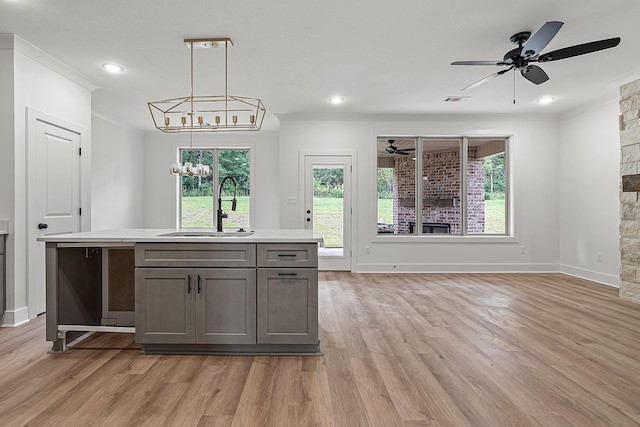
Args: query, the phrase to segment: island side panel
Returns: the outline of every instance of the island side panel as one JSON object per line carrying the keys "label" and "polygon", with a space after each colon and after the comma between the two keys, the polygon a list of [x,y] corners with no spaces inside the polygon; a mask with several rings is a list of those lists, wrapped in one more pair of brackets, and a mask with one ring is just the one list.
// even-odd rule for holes
{"label": "island side panel", "polygon": [[45,265],[46,285],[46,341],[54,341],[53,350],[62,350],[62,340],[58,340],[58,311],[57,300],[58,296],[57,289],[57,276],[58,272],[57,251],[57,243],[46,243],[46,261]]}

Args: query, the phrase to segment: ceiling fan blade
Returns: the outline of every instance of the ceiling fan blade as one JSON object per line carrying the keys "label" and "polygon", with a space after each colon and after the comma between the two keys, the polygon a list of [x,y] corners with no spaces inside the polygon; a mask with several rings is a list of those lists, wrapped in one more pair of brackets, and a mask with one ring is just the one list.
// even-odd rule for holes
{"label": "ceiling fan blade", "polygon": [[539,62],[546,62],[558,60],[586,54],[614,47],[618,45],[621,40],[619,36],[614,38],[606,39],[583,44],[572,46],[547,53],[539,56],[537,60]]}
{"label": "ceiling fan blade", "polygon": [[558,21],[548,21],[538,31],[529,38],[522,50],[521,55],[523,57],[529,58],[538,55],[549,43],[555,36],[563,25],[565,23]]}
{"label": "ceiling fan blade", "polygon": [[474,88],[490,80],[507,72],[513,68],[514,67],[510,67],[510,68],[503,70],[500,71],[485,77],[484,78],[473,83],[461,89],[461,91]]}
{"label": "ceiling fan blade", "polygon": [[538,85],[550,79],[543,69],[535,65],[530,65],[525,68],[521,70],[521,75],[526,79],[537,85]]}
{"label": "ceiling fan blade", "polygon": [[488,66],[509,65],[509,64],[503,61],[456,61],[451,63],[451,65],[475,65]]}

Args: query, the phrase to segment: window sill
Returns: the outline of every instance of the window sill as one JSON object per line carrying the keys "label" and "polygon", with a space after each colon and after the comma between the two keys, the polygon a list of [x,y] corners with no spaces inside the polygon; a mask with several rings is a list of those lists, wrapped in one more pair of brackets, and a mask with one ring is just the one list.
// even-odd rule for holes
{"label": "window sill", "polygon": [[434,235],[424,235],[373,235],[372,242],[378,243],[431,243],[452,244],[463,243],[467,244],[472,243],[513,243],[517,242],[516,236],[508,235],[452,235],[448,234]]}

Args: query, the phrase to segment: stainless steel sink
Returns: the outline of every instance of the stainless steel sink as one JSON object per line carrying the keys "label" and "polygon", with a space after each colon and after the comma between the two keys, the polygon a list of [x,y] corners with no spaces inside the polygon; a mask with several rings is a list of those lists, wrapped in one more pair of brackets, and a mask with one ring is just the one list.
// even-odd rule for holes
{"label": "stainless steel sink", "polygon": [[161,234],[158,236],[167,237],[246,237],[251,235],[255,232],[253,230],[245,231],[246,230],[238,231],[224,231],[220,232],[216,231],[193,231],[183,230],[181,231],[171,232],[169,233]]}

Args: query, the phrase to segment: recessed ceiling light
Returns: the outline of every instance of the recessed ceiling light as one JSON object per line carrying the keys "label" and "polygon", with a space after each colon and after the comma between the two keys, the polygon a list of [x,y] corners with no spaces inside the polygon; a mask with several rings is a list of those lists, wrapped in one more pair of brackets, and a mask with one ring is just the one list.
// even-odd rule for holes
{"label": "recessed ceiling light", "polygon": [[541,104],[548,104],[554,101],[555,99],[555,97],[549,96],[545,96],[547,97],[540,98],[537,102]]}
{"label": "recessed ceiling light", "polygon": [[109,63],[105,63],[104,65],[103,63],[103,68],[108,71],[112,73],[119,73],[123,71],[123,68],[120,66],[115,64]]}
{"label": "recessed ceiling light", "polygon": [[470,100],[471,98],[467,96],[449,96],[444,99],[444,102],[465,102]]}
{"label": "recessed ceiling light", "polygon": [[344,97],[340,96],[332,96],[329,100],[331,103],[336,104],[340,104],[344,102]]}

